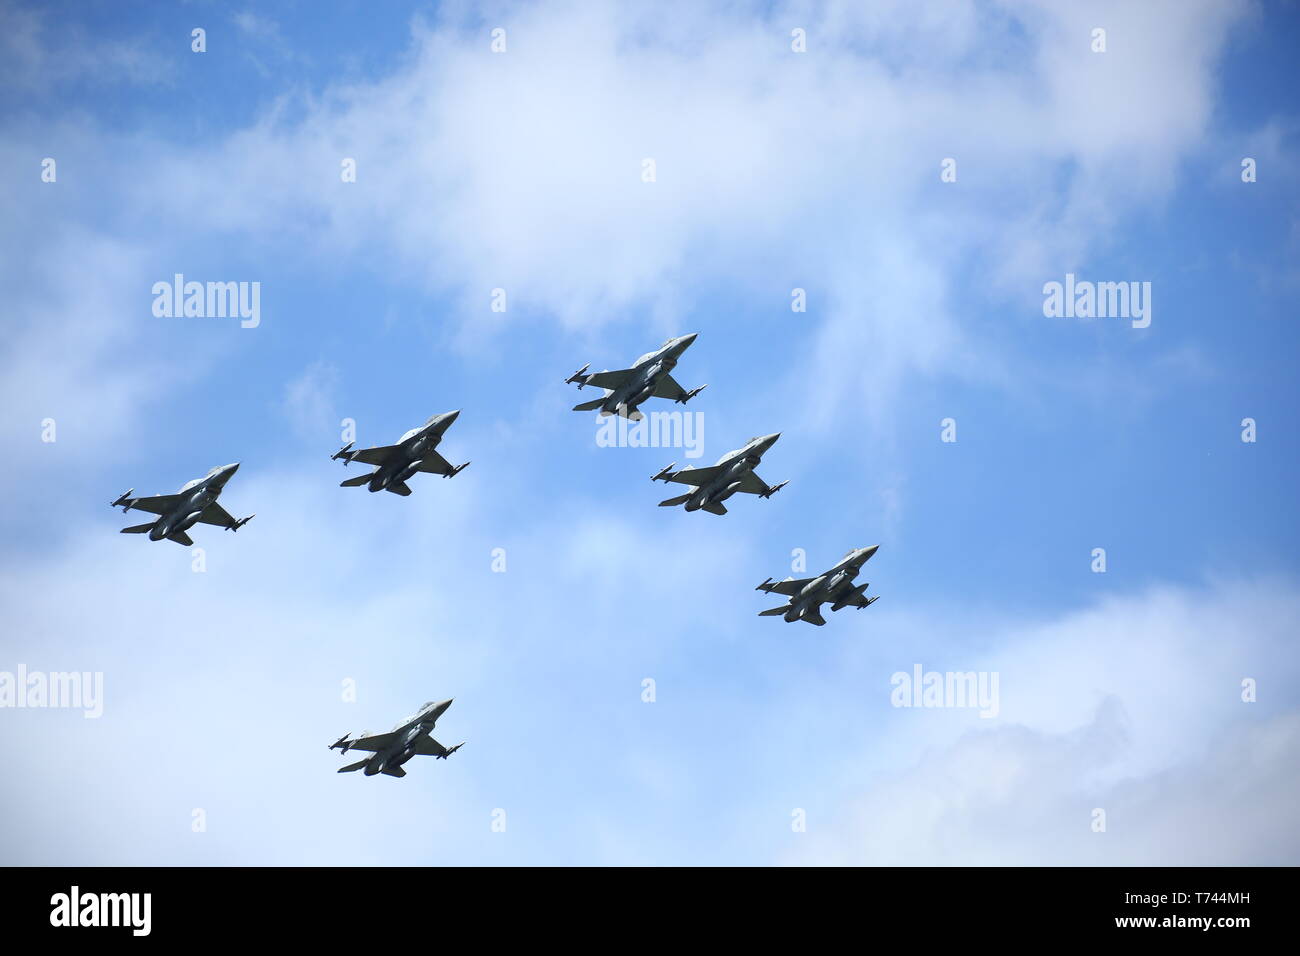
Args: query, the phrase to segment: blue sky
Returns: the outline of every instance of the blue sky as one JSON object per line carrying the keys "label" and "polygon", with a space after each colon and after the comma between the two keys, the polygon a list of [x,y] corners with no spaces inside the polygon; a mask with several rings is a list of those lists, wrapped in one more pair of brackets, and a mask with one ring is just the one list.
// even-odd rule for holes
{"label": "blue sky", "polygon": [[[1293,4],[1064,4],[954,3],[940,16],[911,4],[407,5],[257,5],[0,5],[0,167],[5,175],[3,411],[10,456],[0,552],[6,619],[0,670],[102,671],[105,712],[5,709],[4,858],[22,863],[1296,863],[1300,697],[1296,693],[1296,296],[1300,288]],[[562,379],[582,364],[612,369],[682,332],[701,333],[677,370],[705,424],[702,460],[675,449],[597,447],[597,423]],[[194,574],[188,550],[127,535],[106,503],[127,488],[160,494],[229,460],[244,463],[223,500],[256,520],[237,535],[200,528],[207,570]],[[385,444],[437,411],[464,408],[442,451],[473,466],[453,481],[416,480],[410,499],[338,488],[341,420],[356,420],[358,445]],[[648,476],[669,462],[700,464],[771,430],[783,433],[759,473],[791,484],[771,501],[733,499],[725,519],[661,508]],[[414,761],[405,780],[340,776],[325,746],[346,730],[382,730],[426,700],[456,698],[436,736],[470,743],[449,762]],[[882,601],[814,628],[755,616],[774,602],[752,586],[788,574],[797,548],[814,574],[854,547],[881,544],[864,575]],[[261,324],[153,316],[151,286],[178,273],[195,280],[261,282]],[[1043,317],[1043,284],[1065,277],[1152,283],[1152,323]],[[891,707],[890,676],[923,668],[1000,675],[1000,715]],[[357,182],[340,182],[342,158],[357,159]],[[1256,159],[1258,182],[1241,182],[1242,157]],[[192,28],[207,30],[207,52],[190,52]],[[808,312],[790,311],[792,289],[806,289]],[[57,160],[57,182],[41,182],[42,158]],[[490,52],[492,28],[506,29],[507,51]],[[1258,701],[1241,702],[1242,680],[1258,680]],[[1215,835],[1188,847],[1186,826]]]}

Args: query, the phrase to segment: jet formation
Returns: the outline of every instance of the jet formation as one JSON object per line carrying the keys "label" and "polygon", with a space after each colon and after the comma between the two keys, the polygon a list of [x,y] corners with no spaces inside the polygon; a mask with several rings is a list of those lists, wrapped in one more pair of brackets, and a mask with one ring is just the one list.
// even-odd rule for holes
{"label": "jet formation", "polygon": [[[662,346],[639,357],[628,369],[587,374],[588,364],[564,381],[581,389],[590,384],[605,391],[602,397],[574,406],[575,411],[599,410],[601,416],[619,415],[637,422],[644,418],[638,407],[651,398],[665,398],[684,405],[708,386],[685,389],[671,375],[683,353],[698,337],[694,333],[668,339]],[[420,472],[452,478],[470,463],[453,466],[436,451],[460,410],[435,415],[402,435],[395,444],[355,450],[351,441],[330,458],[372,466],[375,470],[341,482],[341,487],[360,487],[407,496],[412,492],[406,481]],[[134,497],[132,488],[111,504],[159,516],[154,521],[122,529],[122,533],[147,533],[151,541],[170,540],[189,547],[194,543],[186,531],[199,522],[237,531],[255,515],[236,520],[217,501],[239,463],[215,467],[203,477],[187,482],[176,494]],[[741,447],[723,454],[713,466],[675,470],[674,462],[650,478],[690,486],[689,492],[660,502],[661,507],[684,505],[687,512],[702,510],[717,515],[728,514],[724,503],[738,492],[769,498],[789,482],[768,485],[755,470],[781,435],[774,433],[751,438]],[[833,612],[847,606],[866,608],[878,598],[864,596],[869,584],[853,585],[862,567],[878,550],[879,545],[849,551],[837,565],[817,577],[760,583],[756,590],[788,596],[788,604],[760,612],[760,616],[782,615],[785,621],[825,625],[820,607],[829,602]],[[364,770],[365,775],[406,776],[403,765],[419,754],[445,759],[465,744],[446,748],[429,734],[453,701],[429,702],[385,734],[340,737],[329,749],[367,751],[368,757],[338,769],[340,773]]]}
{"label": "jet formation", "polygon": [[186,531],[197,523],[205,523],[236,531],[255,515],[236,520],[217,502],[226,484],[239,468],[238,462],[212,468],[204,477],[194,479],[184,484],[176,494],[131,498],[134,489],[130,489],[110,504],[114,507],[122,506],[124,513],[133,509],[160,516],[156,520],[121,529],[122,533],[147,533],[151,541],[170,540],[184,546],[192,546],[194,542]]}
{"label": "jet formation", "polygon": [[693,491],[659,502],[661,507],[684,505],[687,512],[702,510],[718,515],[726,515],[727,509],[723,503],[738,491],[768,499],[789,482],[783,481],[774,486],[768,486],[753,470],[761,463],[762,457],[780,437],[780,433],[751,438],[743,447],[726,453],[713,466],[672,471],[676,463],[671,464],[652,477],[652,481],[661,480],[695,486]]}
{"label": "jet formation", "polygon": [[832,611],[837,611],[846,606],[853,606],[859,609],[865,608],[878,599],[878,595],[868,598],[864,594],[869,584],[865,582],[859,586],[854,586],[853,581],[863,566],[879,549],[878,545],[849,551],[837,565],[817,577],[798,579],[790,578],[774,583],[770,577],[757,586],[756,590],[790,596],[789,604],[759,612],[759,616],[783,615],[786,622],[794,623],[798,619],[820,627],[826,623],[820,612],[821,605],[830,602]]}
{"label": "jet formation", "polygon": [[369,751],[370,755],[360,761],[340,768],[339,773],[363,770],[366,776],[372,776],[380,773],[400,778],[406,775],[403,765],[416,755],[425,755],[444,760],[462,747],[464,741],[448,749],[431,737],[430,733],[437,721],[453,703],[452,698],[439,702],[426,702],[417,713],[399,722],[390,732],[374,735],[364,732],[355,738],[349,738],[346,734],[328,748],[339,748],[344,755],[350,750]]}
{"label": "jet formation", "polygon": [[644,418],[638,407],[651,397],[666,398],[683,405],[708,386],[702,385],[689,390],[684,389],[671,375],[681,356],[697,338],[698,332],[669,339],[658,349],[640,356],[630,368],[586,374],[589,363],[565,380],[566,384],[576,383],[580,391],[587,384],[607,390],[604,397],[581,403],[573,407],[573,411],[589,411],[598,409],[601,416],[619,415],[636,422]]}
{"label": "jet formation", "polygon": [[351,441],[332,456],[331,460],[343,459],[345,467],[353,462],[376,466],[376,471],[340,482],[340,487],[354,487],[367,486],[371,493],[385,490],[401,496],[411,495],[411,489],[405,482],[418,472],[433,473],[450,479],[469,465],[470,461],[454,467],[436,451],[446,432],[459,416],[460,409],[430,417],[422,426],[406,431],[394,445],[378,446],[353,451]]}

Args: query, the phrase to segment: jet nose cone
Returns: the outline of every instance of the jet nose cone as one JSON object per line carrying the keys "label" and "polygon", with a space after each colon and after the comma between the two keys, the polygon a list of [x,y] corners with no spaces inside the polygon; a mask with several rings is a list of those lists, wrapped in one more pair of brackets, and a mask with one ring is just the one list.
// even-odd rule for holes
{"label": "jet nose cone", "polygon": [[236,462],[224,465],[222,471],[228,475],[233,475],[240,467],[240,462]]}
{"label": "jet nose cone", "polygon": [[455,422],[462,410],[458,410],[454,410],[447,413],[443,417],[443,424],[448,426]]}
{"label": "jet nose cone", "polygon": [[689,346],[696,340],[698,333],[691,333],[681,337],[680,340],[684,345]]}
{"label": "jet nose cone", "polygon": [[781,436],[781,433],[773,433],[763,437],[762,441],[768,445],[774,444]]}

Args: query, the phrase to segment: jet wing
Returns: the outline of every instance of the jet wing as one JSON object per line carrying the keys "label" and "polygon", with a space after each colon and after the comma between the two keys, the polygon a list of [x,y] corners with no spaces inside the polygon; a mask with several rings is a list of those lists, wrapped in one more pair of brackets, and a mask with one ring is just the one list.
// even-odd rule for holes
{"label": "jet wing", "polygon": [[634,369],[626,369],[614,371],[604,371],[588,375],[583,384],[591,385],[610,390],[615,390],[630,380],[635,373]]}
{"label": "jet wing", "polygon": [[355,750],[376,752],[385,749],[397,736],[396,731],[362,737],[348,743],[348,750]]}
{"label": "jet wing", "polygon": [[688,468],[664,477],[668,480],[689,485],[700,486],[706,484],[716,476],[721,470],[721,466],[709,466],[701,468]]}
{"label": "jet wing", "polygon": [[847,582],[829,599],[832,604],[842,600],[847,607],[866,608],[874,598],[867,597],[860,593],[853,593],[850,597],[848,593],[854,591],[855,586],[851,582]]}
{"label": "jet wing", "polygon": [[130,508],[158,515],[162,515],[170,511],[182,497],[177,494],[142,497],[130,500]]}
{"label": "jet wing", "polygon": [[418,755],[443,756],[447,754],[448,750],[442,745],[428,734],[424,733],[417,737],[414,743],[414,753]]}
{"label": "jet wing", "polygon": [[390,446],[378,446],[362,449],[349,454],[347,460],[376,466],[381,465],[400,447],[396,445]]}
{"label": "jet wing", "polygon": [[767,493],[768,485],[752,471],[747,472],[739,479],[740,485],[737,491],[756,495],[761,495]]}
{"label": "jet wing", "polygon": [[427,454],[419,464],[418,471],[432,474],[445,475],[452,471],[453,468],[448,461],[435,451]]}
{"label": "jet wing", "polygon": [[663,375],[658,380],[651,396],[676,401],[684,397],[688,392],[669,375]]}
{"label": "jet wing", "polygon": [[204,509],[199,518],[199,522],[226,528],[232,526],[236,521],[218,502],[213,502]]}
{"label": "jet wing", "polygon": [[792,596],[799,592],[802,588],[812,580],[812,578],[798,579],[789,578],[783,581],[765,585],[761,588],[766,592]]}

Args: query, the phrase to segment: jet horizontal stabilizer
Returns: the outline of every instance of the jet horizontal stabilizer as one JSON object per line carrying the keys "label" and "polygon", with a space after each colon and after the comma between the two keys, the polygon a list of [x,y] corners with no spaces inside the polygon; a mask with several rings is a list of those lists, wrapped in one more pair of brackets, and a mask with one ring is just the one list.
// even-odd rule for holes
{"label": "jet horizontal stabilizer", "polygon": [[759,612],[758,616],[773,616],[785,614],[789,609],[789,605],[784,605],[779,607],[769,609]]}
{"label": "jet horizontal stabilizer", "polygon": [[362,475],[340,482],[340,487],[359,487],[368,483],[372,478],[374,473]]}
{"label": "jet horizontal stabilizer", "polygon": [[121,529],[121,533],[145,533],[151,531],[157,522],[150,522],[143,524],[129,527]]}
{"label": "jet horizontal stabilizer", "polygon": [[577,411],[591,411],[599,408],[606,402],[604,397],[575,405],[572,410]]}
{"label": "jet horizontal stabilizer", "polygon": [[368,757],[355,763],[343,767],[338,770],[339,773],[350,772],[362,769],[368,763],[370,758]]}
{"label": "jet horizontal stabilizer", "polygon": [[659,507],[669,507],[683,504],[690,499],[692,493],[688,491],[688,493],[659,502]]}

